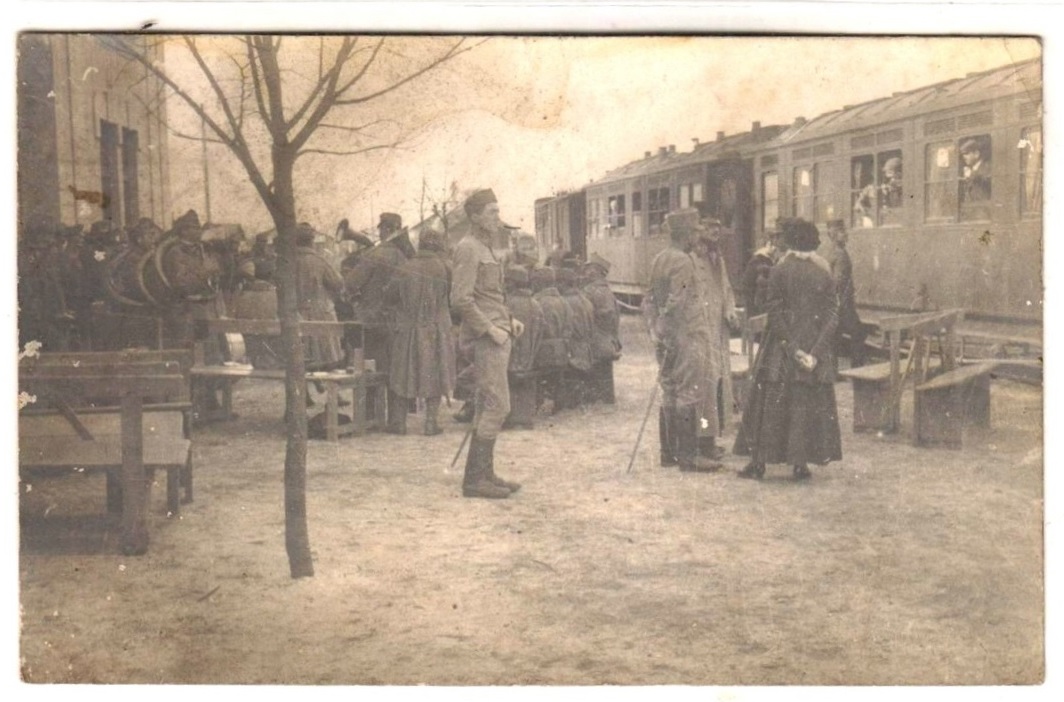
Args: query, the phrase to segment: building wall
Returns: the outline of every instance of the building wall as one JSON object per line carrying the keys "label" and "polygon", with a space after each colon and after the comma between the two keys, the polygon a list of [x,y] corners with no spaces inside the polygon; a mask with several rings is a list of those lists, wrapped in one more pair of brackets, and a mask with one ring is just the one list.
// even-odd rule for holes
{"label": "building wall", "polygon": [[[171,225],[169,164],[166,134],[166,108],[161,84],[143,68],[118,56],[89,35],[67,34],[23,34],[19,40],[19,89],[20,126],[19,141],[20,221],[24,227],[36,223],[89,226],[108,217],[118,226],[130,226],[139,215],[149,217],[162,227]],[[111,188],[103,180],[105,169],[102,151],[108,133],[107,122],[118,136],[112,147],[114,169]],[[154,58],[162,61],[162,49],[152,49]],[[146,37],[142,41],[154,41],[158,38]]]}

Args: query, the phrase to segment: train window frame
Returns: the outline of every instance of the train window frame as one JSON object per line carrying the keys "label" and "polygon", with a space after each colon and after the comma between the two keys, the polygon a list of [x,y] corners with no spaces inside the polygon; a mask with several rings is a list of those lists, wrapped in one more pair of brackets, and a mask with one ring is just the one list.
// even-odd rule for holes
{"label": "train window frame", "polygon": [[[993,202],[993,139],[989,133],[962,136],[956,140],[958,159],[957,183],[958,193],[958,222],[979,222],[990,221]],[[979,153],[980,159],[971,162],[966,156]],[[979,194],[978,200],[972,197],[972,193]],[[981,193],[985,187],[985,196]],[[977,172],[981,167],[983,172]]]}
{"label": "train window frame", "polygon": [[[817,209],[817,163],[795,165],[792,169],[791,211],[793,217],[805,219],[811,222],[815,220]],[[808,173],[808,183],[802,181],[798,173]],[[806,203],[800,211],[799,203]],[[803,193],[802,188],[808,189]]]}
{"label": "train window frame", "polygon": [[[930,224],[956,222],[959,206],[955,164],[959,159],[956,139],[940,139],[927,142],[924,149],[924,221]],[[938,208],[932,213],[932,205],[939,202],[942,198],[933,197],[932,189],[938,189],[946,196],[946,206]]]}
{"label": "train window frame", "polygon": [[607,196],[607,208],[608,228],[610,236],[622,236],[625,232],[627,219],[626,214],[626,195],[622,193]]}
{"label": "train window frame", "polygon": [[816,179],[815,183],[816,187],[814,199],[814,222],[822,224],[835,218],[835,211],[836,191],[837,187],[835,170],[837,165],[836,161],[820,161],[815,164]]}
{"label": "train window frame", "polygon": [[664,223],[665,217],[669,211],[671,202],[671,188],[666,185],[655,188],[653,187],[647,189],[647,225],[649,231],[660,233],[661,228]]}
{"label": "train window frame", "polygon": [[[1019,206],[1019,212],[1022,219],[1041,218],[1044,201],[1043,181],[1044,173],[1044,137],[1040,124],[1033,124],[1021,128],[1019,141],[1017,147],[1019,151],[1019,182],[1018,186]],[[1033,170],[1034,176],[1033,183],[1036,194],[1036,204],[1032,205],[1028,194],[1028,185],[1033,182],[1028,177],[1031,171],[1029,156],[1031,152],[1037,153],[1037,165]],[[1035,136],[1034,143],[1032,143],[1031,136]]]}
{"label": "train window frame", "polygon": [[[851,229],[856,230],[877,229],[903,226],[905,218],[905,188],[904,183],[905,163],[904,152],[900,147],[877,151],[867,151],[851,154],[849,165],[849,193]],[[892,162],[896,162],[889,172],[898,174],[896,178],[889,180],[886,175]]]}
{"label": "train window frame", "polygon": [[[779,173],[778,170],[762,171],[759,184],[761,192],[761,218],[763,231],[768,231],[775,227],[775,223],[780,215],[779,203],[781,198]],[[769,198],[769,190],[767,186],[767,182],[770,178],[774,180],[775,186],[773,196]]]}

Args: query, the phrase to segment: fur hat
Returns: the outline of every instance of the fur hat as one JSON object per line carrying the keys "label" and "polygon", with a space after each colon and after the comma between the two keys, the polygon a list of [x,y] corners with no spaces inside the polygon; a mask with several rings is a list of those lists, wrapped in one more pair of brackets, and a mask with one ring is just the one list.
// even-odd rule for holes
{"label": "fur hat", "polygon": [[481,213],[488,204],[497,202],[497,199],[492,189],[483,189],[475,192],[467,198],[463,206],[467,216]]}
{"label": "fur hat", "polygon": [[388,212],[382,212],[379,219],[378,230],[387,231],[395,231],[402,228],[402,220],[399,214]]}

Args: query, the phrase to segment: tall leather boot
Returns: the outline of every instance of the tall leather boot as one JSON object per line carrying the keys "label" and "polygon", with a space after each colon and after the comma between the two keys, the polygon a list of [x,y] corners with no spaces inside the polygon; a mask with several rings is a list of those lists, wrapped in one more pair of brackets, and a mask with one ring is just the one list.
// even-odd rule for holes
{"label": "tall leather boot", "polygon": [[676,408],[678,440],[678,460],[680,472],[714,472],[720,470],[724,465],[700,455],[698,449],[698,407],[694,405]]}
{"label": "tall leather boot", "polygon": [[389,389],[388,394],[387,411],[388,417],[385,431],[390,434],[405,435],[407,432],[408,399],[398,395]]}
{"label": "tall leather boot", "polygon": [[510,492],[507,488],[497,485],[491,481],[488,473],[491,447],[485,441],[478,438],[475,433],[471,437],[464,474],[462,492],[464,497],[494,499],[503,499],[509,497]]}
{"label": "tall leather boot", "polygon": [[495,438],[488,440],[483,440],[485,444],[486,459],[487,467],[486,472],[489,479],[493,484],[504,488],[512,493],[520,490],[521,484],[511,481],[505,480],[496,475],[494,471],[494,454]]}
{"label": "tall leather boot", "polygon": [[715,437],[711,436],[698,436],[698,451],[699,455],[713,460],[718,460],[723,457],[725,451],[723,447],[717,445]]}
{"label": "tall leather boot", "polygon": [[672,408],[659,407],[659,429],[660,463],[661,467],[669,467],[678,465],[674,438],[675,436],[673,426],[675,424],[674,411]]}
{"label": "tall leather boot", "polygon": [[473,421],[475,414],[475,403],[471,400],[466,400],[458,412],[453,415],[454,420],[459,423],[469,423]]}
{"label": "tall leather boot", "polygon": [[443,430],[438,426],[438,417],[441,401],[439,397],[430,398],[426,398],[426,406],[424,422],[424,436],[433,436],[441,434]]}

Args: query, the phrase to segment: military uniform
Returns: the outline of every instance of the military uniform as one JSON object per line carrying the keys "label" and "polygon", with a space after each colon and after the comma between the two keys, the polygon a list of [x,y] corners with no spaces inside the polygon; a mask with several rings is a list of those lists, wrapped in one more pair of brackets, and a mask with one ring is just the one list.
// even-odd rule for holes
{"label": "military uniform", "polygon": [[[338,321],[333,303],[343,295],[343,282],[338,273],[328,261],[311,246],[301,244],[297,248],[297,296],[299,313],[302,319],[308,321]],[[307,336],[303,338],[305,363],[309,369],[334,369],[342,364],[344,357],[340,334],[326,336]]]}
{"label": "military uniform", "polygon": [[610,264],[595,253],[585,268],[598,268],[601,273],[591,273],[589,282],[584,285],[583,292],[593,307],[593,322],[591,347],[592,365],[590,373],[590,385],[591,399],[613,404],[615,400],[613,364],[621,355],[621,343],[619,339],[619,311],[617,301],[605,277],[608,273]]}
{"label": "military uniform", "polygon": [[527,269],[521,267],[509,267],[506,272],[506,300],[511,316],[524,324],[524,333],[514,340],[509,363],[509,380],[511,395],[511,412],[503,426],[527,429],[533,428],[536,405],[536,374],[535,361],[543,335],[545,323],[543,310],[533,297]]}
{"label": "military uniform", "polygon": [[561,296],[568,306],[570,323],[567,331],[569,347],[569,366],[558,389],[560,394],[556,398],[556,406],[562,409],[570,409],[581,405],[585,402],[588,375],[592,365],[592,351],[591,346],[593,327],[594,308],[577,286],[576,270],[564,267],[557,270],[558,285]]}
{"label": "military uniform", "polygon": [[544,328],[535,361],[535,368],[540,376],[537,405],[541,405],[545,399],[549,398],[556,404],[558,393],[558,388],[565,370],[568,366],[569,353],[568,330],[571,324],[571,314],[569,306],[555,287],[555,270],[547,267],[534,270],[530,277],[534,293],[533,298],[540,306],[544,314]]}
{"label": "military uniform", "polygon": [[[732,398],[730,363],[730,331],[727,323],[735,318],[734,296],[723,257],[718,250],[715,257],[693,256],[700,295],[705,309],[709,340],[706,361],[706,377],[704,385],[704,397],[700,414],[700,443],[712,447],[715,438],[721,435],[731,414]],[[704,448],[703,453],[707,455],[711,452]]]}

